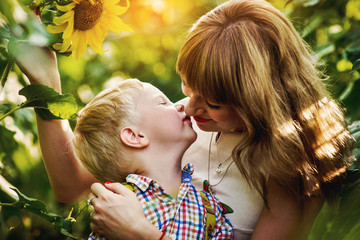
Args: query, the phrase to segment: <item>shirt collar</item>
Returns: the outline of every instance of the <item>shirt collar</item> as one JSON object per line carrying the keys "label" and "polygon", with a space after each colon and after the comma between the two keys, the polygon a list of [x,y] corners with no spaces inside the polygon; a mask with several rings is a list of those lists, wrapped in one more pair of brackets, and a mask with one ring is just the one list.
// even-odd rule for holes
{"label": "shirt collar", "polygon": [[183,167],[182,174],[182,183],[191,183],[192,179],[192,176],[191,175],[193,174],[194,170],[193,164],[189,163],[187,164]]}
{"label": "shirt collar", "polygon": [[[126,182],[130,183],[138,187],[143,192],[147,191],[149,187],[153,185],[153,187],[158,188],[162,187],[157,182],[152,179],[148,177],[136,174],[129,174],[126,178]],[[192,175],[194,171],[194,169],[193,164],[189,163],[183,167],[182,172],[182,183],[191,183],[192,179]]]}

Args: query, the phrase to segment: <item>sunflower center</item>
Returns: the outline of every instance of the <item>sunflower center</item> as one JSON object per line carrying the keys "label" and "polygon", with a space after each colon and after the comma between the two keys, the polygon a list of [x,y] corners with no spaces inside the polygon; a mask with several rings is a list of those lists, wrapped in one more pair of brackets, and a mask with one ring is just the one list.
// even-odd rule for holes
{"label": "sunflower center", "polygon": [[74,9],[74,29],[85,31],[93,28],[99,20],[102,14],[103,10],[103,4],[101,0],[85,0],[76,5]]}

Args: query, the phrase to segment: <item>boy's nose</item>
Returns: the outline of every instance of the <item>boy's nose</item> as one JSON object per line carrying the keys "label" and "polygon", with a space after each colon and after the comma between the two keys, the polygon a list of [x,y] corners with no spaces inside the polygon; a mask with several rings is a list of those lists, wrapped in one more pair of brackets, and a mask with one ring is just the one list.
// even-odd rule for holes
{"label": "boy's nose", "polygon": [[175,104],[175,106],[178,112],[183,112],[185,108],[183,104]]}

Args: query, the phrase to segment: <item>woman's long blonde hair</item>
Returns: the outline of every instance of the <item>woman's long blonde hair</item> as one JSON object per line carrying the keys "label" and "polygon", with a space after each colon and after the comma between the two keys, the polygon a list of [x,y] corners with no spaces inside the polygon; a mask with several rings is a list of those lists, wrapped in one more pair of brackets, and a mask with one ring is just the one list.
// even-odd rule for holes
{"label": "woman's long blonde hair", "polygon": [[289,20],[279,11],[270,4],[261,0],[231,0],[219,6],[200,18],[192,27],[179,54],[177,65],[177,70],[186,85],[205,99],[215,103],[231,105],[245,124],[245,130],[242,139],[233,151],[233,155],[238,167],[249,183],[257,189],[266,201],[266,183],[269,178],[296,196],[301,203],[307,196],[329,194],[327,184],[335,181],[344,171],[351,159],[350,150],[352,143],[352,137],[346,129],[346,125],[342,110],[329,95],[323,83],[326,77],[317,69],[318,63]]}

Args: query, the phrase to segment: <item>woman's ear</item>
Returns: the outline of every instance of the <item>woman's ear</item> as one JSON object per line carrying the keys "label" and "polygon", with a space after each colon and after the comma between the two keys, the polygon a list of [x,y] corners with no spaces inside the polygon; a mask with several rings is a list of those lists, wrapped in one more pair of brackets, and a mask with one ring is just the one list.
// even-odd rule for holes
{"label": "woman's ear", "polygon": [[138,128],[134,127],[126,127],[121,130],[120,135],[121,141],[126,145],[130,147],[137,148],[143,148],[148,146],[149,144],[149,140],[146,135],[141,133]]}

